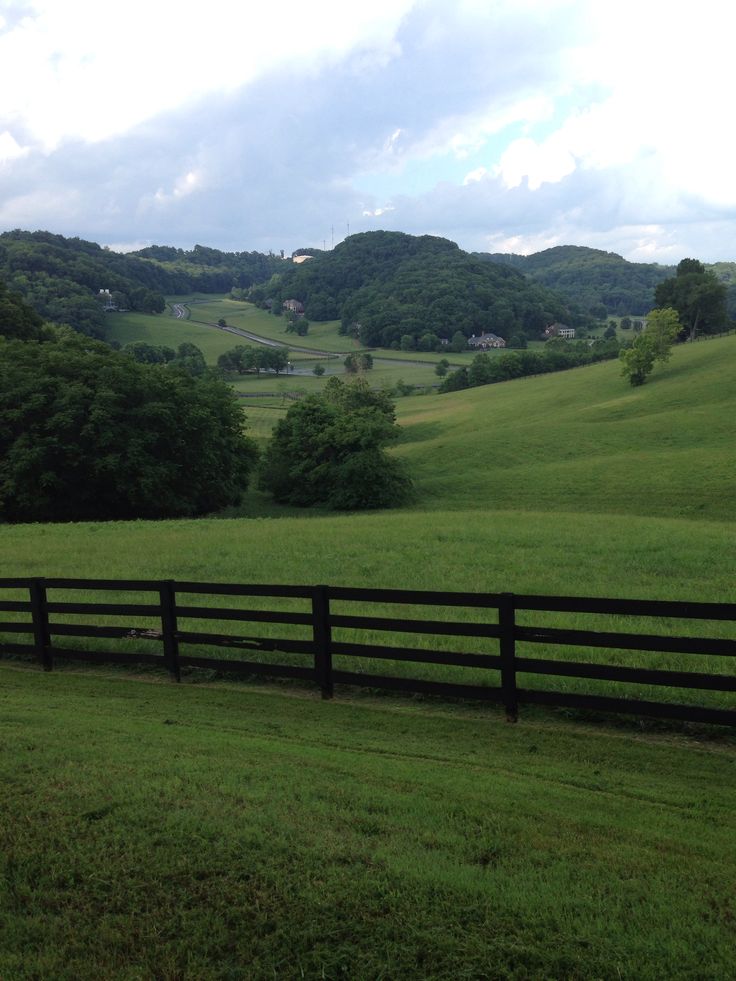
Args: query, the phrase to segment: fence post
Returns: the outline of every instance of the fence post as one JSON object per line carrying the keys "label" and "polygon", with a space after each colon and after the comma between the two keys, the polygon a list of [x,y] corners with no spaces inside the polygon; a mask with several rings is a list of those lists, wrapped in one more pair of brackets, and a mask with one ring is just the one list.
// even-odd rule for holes
{"label": "fence post", "polygon": [[515,602],[514,595],[510,593],[503,593],[499,602],[500,652],[501,663],[501,682],[503,703],[505,708],[507,721],[516,722],[518,718],[518,713],[515,658]]}
{"label": "fence post", "polygon": [[35,648],[44,671],[51,671],[53,667],[53,661],[48,616],[46,589],[43,578],[31,579],[29,584],[30,600],[34,633]]}
{"label": "fence post", "polygon": [[312,595],[312,606],[315,679],[320,686],[323,699],[333,698],[331,638],[329,588],[324,585],[314,587]]}
{"label": "fence post", "polygon": [[175,583],[171,580],[162,582],[159,590],[160,600],[162,635],[164,658],[166,666],[178,683],[180,679],[179,652],[178,648],[176,606]]}

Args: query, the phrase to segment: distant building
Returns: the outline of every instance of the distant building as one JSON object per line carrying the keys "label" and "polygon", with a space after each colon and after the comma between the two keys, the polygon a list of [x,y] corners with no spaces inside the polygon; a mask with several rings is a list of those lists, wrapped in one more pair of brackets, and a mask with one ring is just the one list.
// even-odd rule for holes
{"label": "distant building", "polygon": [[506,341],[502,338],[492,333],[484,332],[480,336],[473,335],[468,341],[468,346],[475,349],[486,350],[493,348],[502,348],[506,347]]}
{"label": "distant building", "polygon": [[288,311],[295,313],[300,316],[304,314],[304,306],[301,301],[294,299],[289,299],[283,302],[283,308]]}
{"label": "distant building", "polygon": [[559,337],[565,339],[573,339],[575,336],[575,328],[569,327],[561,323],[553,323],[545,328],[544,335],[548,339],[552,337]]}
{"label": "distant building", "polygon": [[298,255],[292,257],[292,261],[296,264],[300,264],[306,261],[315,258],[310,255]]}
{"label": "distant building", "polygon": [[118,307],[111,294],[110,289],[99,289],[98,300],[103,303],[103,309],[107,312],[117,311]]}

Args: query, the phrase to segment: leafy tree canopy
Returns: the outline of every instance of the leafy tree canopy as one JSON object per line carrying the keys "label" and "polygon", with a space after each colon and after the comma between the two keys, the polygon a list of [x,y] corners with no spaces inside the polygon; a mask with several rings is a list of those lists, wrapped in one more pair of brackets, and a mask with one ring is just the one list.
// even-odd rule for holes
{"label": "leafy tree canopy", "polygon": [[27,304],[23,300],[19,294],[9,292],[4,283],[0,279],[0,336],[9,339],[32,340],[41,340],[44,335],[44,324],[42,318]]}
{"label": "leafy tree canopy", "polygon": [[288,350],[284,348],[260,347],[254,347],[246,345],[238,345],[218,356],[218,367],[222,372],[243,374],[250,373],[260,374],[262,370],[271,370],[278,374],[288,367]]}
{"label": "leafy tree canopy", "polygon": [[384,448],[399,437],[393,404],[386,393],[371,391],[363,378],[346,384],[333,375],[322,394],[309,396],[290,407],[285,418],[279,421],[266,452],[261,473],[261,486],[272,494],[277,501],[302,506],[320,504],[343,510],[384,508],[403,503],[410,493],[411,483],[400,462],[386,455]]}
{"label": "leafy tree canopy", "polygon": [[16,341],[0,343],[0,518],[12,521],[55,521],[174,517],[201,515],[239,502],[255,460],[254,443],[242,435],[243,415],[235,397],[224,383],[210,378],[197,379],[162,365],[145,365],[98,342],[85,339],[67,328],[57,332],[56,342],[38,344]]}
{"label": "leafy tree canopy", "polygon": [[725,328],[728,322],[727,303],[727,288],[712,271],[707,270],[697,259],[685,258],[678,264],[675,276],[667,279],[658,286],[655,292],[656,305],[661,308],[669,307],[676,311],[691,340],[698,332],[708,334],[717,332]]}
{"label": "leafy tree canopy", "polygon": [[277,281],[270,284],[268,295],[277,308],[286,298],[300,299],[310,320],[340,319],[342,332],[358,337],[364,345],[389,347],[397,344],[405,348],[408,343],[423,350],[442,347],[440,339],[459,334],[462,340],[487,330],[506,338],[519,331],[534,337],[555,320],[575,323],[578,317],[567,302],[545,288],[527,282],[522,275],[509,268],[473,258],[449,240],[431,236],[413,236],[398,232],[378,231],[352,235],[334,249],[297,266],[287,267]]}
{"label": "leafy tree canopy", "polygon": [[670,308],[654,309],[648,316],[646,329],[637,335],[631,346],[621,350],[622,373],[630,382],[633,387],[643,384],[657,362],[666,362],[670,356],[672,346],[683,328],[676,310]]}
{"label": "leafy tree canopy", "polygon": [[597,319],[628,314],[644,314],[651,310],[654,288],[671,273],[671,267],[642,263],[633,263],[616,254],[581,246],[558,246],[527,256],[512,254],[477,254],[479,258],[507,265],[523,273],[534,282],[555,290]]}

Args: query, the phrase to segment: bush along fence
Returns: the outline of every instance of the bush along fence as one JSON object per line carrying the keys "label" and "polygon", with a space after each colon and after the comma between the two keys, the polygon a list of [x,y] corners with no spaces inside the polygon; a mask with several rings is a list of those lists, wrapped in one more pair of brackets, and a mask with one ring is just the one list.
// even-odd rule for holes
{"label": "bush along fence", "polygon": [[[337,684],[500,703],[510,721],[516,721],[519,705],[531,704],[736,726],[736,604],[377,589],[324,586],[248,585],[166,581],[55,579],[0,579],[0,654],[32,656],[48,672],[58,660],[159,665],[179,681],[182,668],[204,668],[222,672],[298,679],[316,684],[328,699]],[[659,632],[620,630],[621,623],[638,625],[654,621]],[[383,661],[394,673],[371,673],[363,665]],[[439,646],[460,640],[475,651],[455,651]],[[591,617],[597,627],[603,617],[619,629],[588,629]],[[120,594],[136,594],[136,602],[109,601]],[[413,645],[421,635],[426,646],[400,646],[406,636]],[[365,610],[388,608],[391,615],[367,615]],[[658,656],[666,658],[667,668],[650,666]],[[609,651],[606,663],[593,659],[601,651]],[[711,697],[679,694],[708,691]],[[568,648],[581,652],[568,660]],[[546,625],[528,623],[532,616]],[[703,636],[703,629],[722,636]],[[651,690],[666,697],[650,698]]]}

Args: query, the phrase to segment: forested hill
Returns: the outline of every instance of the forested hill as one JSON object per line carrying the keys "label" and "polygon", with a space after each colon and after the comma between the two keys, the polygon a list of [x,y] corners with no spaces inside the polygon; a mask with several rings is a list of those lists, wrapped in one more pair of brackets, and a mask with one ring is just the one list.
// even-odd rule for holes
{"label": "forested hill", "polygon": [[247,287],[270,276],[282,263],[281,259],[256,253],[226,253],[198,246],[188,253],[178,249],[154,247],[130,254],[117,253],[92,242],[41,231],[32,232],[17,230],[0,234],[0,277],[11,291],[17,292],[46,320],[68,324],[89,336],[104,336],[104,310],[97,297],[101,289],[110,290],[120,305],[133,310],[156,312],[164,309],[163,295],[193,292],[226,292],[234,286]]}
{"label": "forested hill", "polygon": [[617,254],[580,246],[558,246],[527,256],[510,253],[474,253],[476,258],[516,269],[534,282],[557,291],[600,320],[609,315],[619,316],[631,314],[646,315],[654,304],[654,290],[659,283],[674,273],[674,267],[655,264],[629,262]]}
{"label": "forested hill", "polygon": [[539,284],[529,282],[523,275],[508,267],[474,258],[449,240],[431,236],[413,236],[399,232],[377,231],[352,235],[341,244],[301,265],[290,267],[254,299],[270,299],[279,303],[292,298],[302,301],[309,320],[341,319],[343,332],[356,334],[363,344],[374,346],[398,346],[403,338],[448,337],[460,331],[466,338],[487,331],[508,339],[515,334],[533,337],[552,321],[580,322],[573,305]]}

